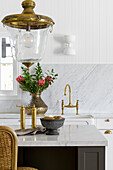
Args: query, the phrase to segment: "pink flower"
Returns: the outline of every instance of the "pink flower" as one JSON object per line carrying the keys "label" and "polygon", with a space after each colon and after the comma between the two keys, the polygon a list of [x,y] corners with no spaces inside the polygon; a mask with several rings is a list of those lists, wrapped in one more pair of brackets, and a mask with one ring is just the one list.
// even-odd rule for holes
{"label": "pink flower", "polygon": [[45,80],[43,79],[39,79],[38,81],[38,85],[41,86],[43,86],[45,84]]}
{"label": "pink flower", "polygon": [[52,81],[52,78],[48,76],[44,79],[48,81],[47,82],[49,85]]}
{"label": "pink flower", "polygon": [[21,75],[16,78],[17,82],[22,83],[20,82],[24,81],[23,77]]}

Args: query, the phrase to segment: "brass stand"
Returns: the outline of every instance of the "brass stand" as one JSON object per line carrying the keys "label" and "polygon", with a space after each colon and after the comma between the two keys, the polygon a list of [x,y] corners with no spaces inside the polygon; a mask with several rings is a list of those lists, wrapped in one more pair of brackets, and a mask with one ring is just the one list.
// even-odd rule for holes
{"label": "brass stand", "polygon": [[26,66],[28,71],[30,70],[30,67],[35,63],[33,62],[23,62],[22,64]]}
{"label": "brass stand", "polygon": [[25,129],[25,109],[24,105],[20,106],[16,105],[16,107],[20,107],[20,115],[21,123],[21,127],[19,128],[24,129]]}

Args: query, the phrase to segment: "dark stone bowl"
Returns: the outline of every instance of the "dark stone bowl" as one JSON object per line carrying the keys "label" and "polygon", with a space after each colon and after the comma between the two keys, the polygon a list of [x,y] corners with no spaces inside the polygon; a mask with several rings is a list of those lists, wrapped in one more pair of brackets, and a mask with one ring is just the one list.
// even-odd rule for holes
{"label": "dark stone bowl", "polygon": [[58,128],[62,127],[64,123],[65,119],[66,118],[58,119],[48,119],[40,118],[42,126],[46,127],[47,129],[46,135],[59,135],[58,130]]}

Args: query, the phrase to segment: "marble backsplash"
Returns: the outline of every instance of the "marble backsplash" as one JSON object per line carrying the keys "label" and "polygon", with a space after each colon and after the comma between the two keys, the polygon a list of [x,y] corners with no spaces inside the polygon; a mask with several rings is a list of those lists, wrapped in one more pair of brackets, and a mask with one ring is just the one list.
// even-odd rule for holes
{"label": "marble backsplash", "polygon": [[[66,64],[57,64],[53,65],[42,65],[43,69],[45,70],[53,68],[55,69],[55,72],[59,74],[58,78],[53,85],[48,88],[47,90],[42,93],[42,98],[48,106],[49,107],[48,112],[49,113],[61,113],[61,100],[64,99],[64,103],[68,105],[69,95],[69,91],[67,87],[67,94],[68,95],[64,96],[64,89],[66,84],[70,84],[72,92],[72,104],[75,104],[77,99],[79,99],[79,113],[81,114],[88,113],[86,114],[103,113],[113,113],[113,74],[112,76],[113,70],[113,65],[109,65],[91,64],[84,65],[80,64],[80,65],[71,64],[64,65]],[[20,101],[0,101],[0,112],[19,112],[19,108],[16,108],[16,104],[28,104],[30,100],[30,95],[26,92],[22,92],[22,100]],[[76,113],[76,109],[74,108],[65,108],[65,112],[70,113]]]}

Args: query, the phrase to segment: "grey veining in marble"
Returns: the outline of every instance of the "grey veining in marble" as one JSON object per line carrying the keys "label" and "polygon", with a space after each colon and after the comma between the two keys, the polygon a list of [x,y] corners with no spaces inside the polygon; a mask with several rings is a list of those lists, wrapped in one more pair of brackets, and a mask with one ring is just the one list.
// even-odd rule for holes
{"label": "grey veining in marble", "polygon": [[[49,108],[47,113],[55,114],[56,113],[61,113],[61,100],[64,99],[64,103],[67,104],[68,102],[68,88],[67,91],[67,96],[64,96],[64,90],[66,83],[70,84],[72,91],[72,104],[76,104],[75,103],[78,98],[80,100],[79,105],[79,113],[81,114],[108,113],[113,113],[113,65],[109,65],[105,64],[101,65],[97,64],[78,65],[72,64],[67,65],[61,64],[62,65],[55,64],[57,65],[43,65],[43,69],[45,70],[49,69],[54,68],[55,70],[59,75],[58,80],[56,80],[54,84],[45,91],[42,93],[42,97],[45,102],[48,106]],[[1,108],[0,112],[19,112],[19,109],[14,106],[17,104],[28,104],[30,100],[30,96],[28,92],[23,92],[21,101],[0,101],[0,104]],[[65,113],[75,113],[76,109],[72,108],[74,109],[65,109]]]}
{"label": "grey veining in marble", "polygon": [[[99,131],[95,126],[91,125],[87,126],[62,126],[64,127],[60,128],[59,135],[54,135],[50,136],[45,134],[41,134],[29,136],[19,136],[18,139],[18,146],[106,146],[108,145],[108,141],[107,140]],[[19,127],[15,126],[12,128],[16,129]]]}

